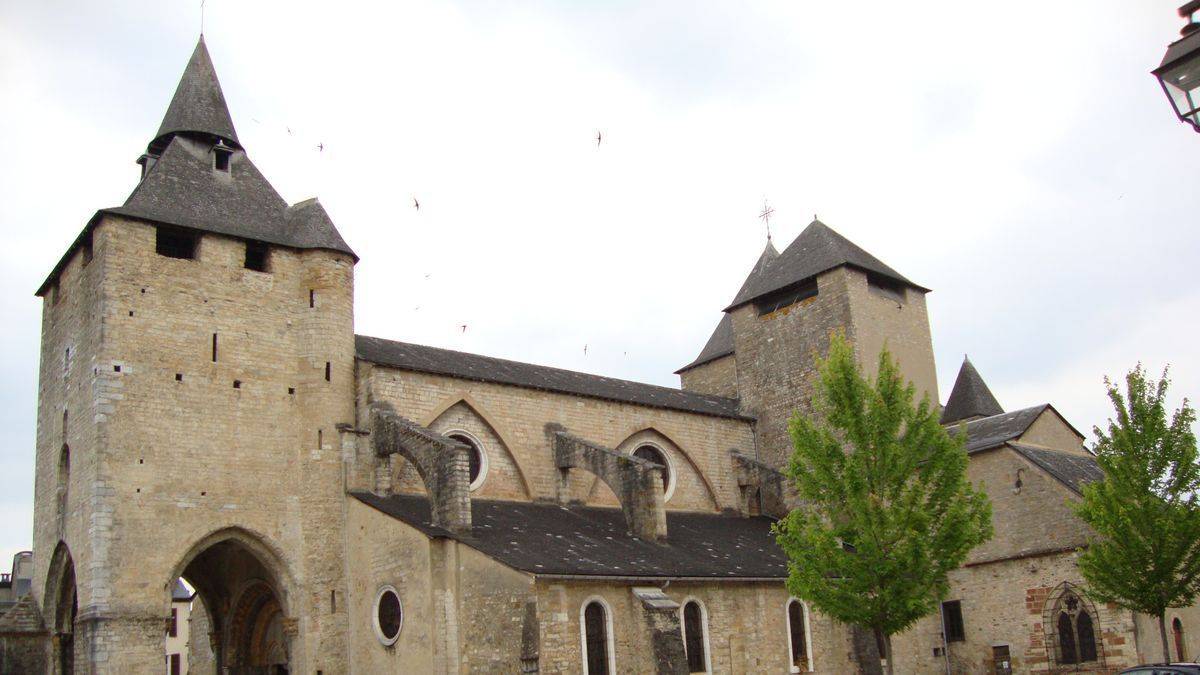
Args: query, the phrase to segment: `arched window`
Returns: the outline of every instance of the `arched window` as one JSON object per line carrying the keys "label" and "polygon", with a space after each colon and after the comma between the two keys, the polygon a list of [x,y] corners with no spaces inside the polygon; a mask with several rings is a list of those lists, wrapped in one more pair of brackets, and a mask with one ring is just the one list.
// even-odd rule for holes
{"label": "arched window", "polygon": [[636,448],[632,453],[633,456],[663,467],[662,474],[662,480],[664,495],[664,500],[669,499],[673,492],[674,484],[674,473],[670,463],[662,449],[652,444],[644,443]]}
{"label": "arched window", "polygon": [[1084,601],[1074,591],[1066,590],[1058,600],[1054,614],[1054,623],[1059,664],[1064,665],[1085,663],[1097,660],[1097,649],[1095,619]]}
{"label": "arched window", "polygon": [[787,616],[790,672],[794,673],[803,672],[809,672],[813,670],[810,646],[810,635],[807,610],[803,603],[797,599],[791,597],[787,604]]}
{"label": "arched window", "polygon": [[470,490],[476,490],[482,485],[486,477],[488,469],[488,459],[481,442],[474,436],[464,431],[453,431],[446,434],[449,438],[461,442],[469,447],[469,478]]}
{"label": "arched window", "polygon": [[1182,662],[1186,662],[1184,643],[1184,635],[1182,621],[1177,617],[1172,620],[1172,629],[1176,653],[1176,660]]}
{"label": "arched window", "polygon": [[586,600],[581,609],[581,632],[583,656],[584,675],[613,675],[616,671],[614,665],[614,649],[612,633],[611,615],[607,604],[599,597]]}
{"label": "arched window", "polygon": [[706,610],[698,600],[690,599],[683,604],[681,626],[689,673],[710,673],[708,650],[708,638]]}

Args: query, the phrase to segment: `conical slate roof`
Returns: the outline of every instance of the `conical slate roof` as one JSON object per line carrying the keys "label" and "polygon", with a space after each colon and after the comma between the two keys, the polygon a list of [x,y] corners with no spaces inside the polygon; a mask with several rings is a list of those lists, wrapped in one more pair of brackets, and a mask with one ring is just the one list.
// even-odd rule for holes
{"label": "conical slate roof", "polygon": [[1002,414],[1004,411],[976,369],[965,356],[964,360],[949,398],[942,414],[941,422],[945,424]]}
{"label": "conical slate roof", "polygon": [[928,290],[912,282],[902,275],[818,220],[814,220],[801,233],[755,281],[745,285],[725,311],[729,311],[763,296],[813,278],[824,272],[845,265],[883,276],[921,291]]}
{"label": "conical slate roof", "polygon": [[[730,354],[734,353],[734,339],[732,321],[730,314],[725,314],[721,319],[700,353],[693,362],[675,372],[677,374],[689,369]],[[739,291],[739,295],[743,292],[765,273],[770,264],[780,256],[772,242],[769,241]]]}
{"label": "conical slate roof", "polygon": [[150,146],[164,146],[168,136],[181,132],[199,133],[219,137],[235,147],[240,147],[234,125],[204,40],[201,36],[186,67],[154,140]]}

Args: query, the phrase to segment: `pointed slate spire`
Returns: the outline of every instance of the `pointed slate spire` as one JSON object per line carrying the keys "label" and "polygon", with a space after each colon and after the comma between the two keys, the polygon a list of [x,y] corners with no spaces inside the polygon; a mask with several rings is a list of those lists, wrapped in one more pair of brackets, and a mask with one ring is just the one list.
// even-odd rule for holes
{"label": "pointed slate spire", "polygon": [[[719,322],[698,356],[693,362],[677,371],[676,374],[734,352],[734,341],[732,319],[729,314],[725,314]],[[766,246],[742,285],[739,295],[766,273],[767,269],[780,255],[769,239]]]}
{"label": "pointed slate spire", "polygon": [[967,357],[964,360],[949,398],[942,414],[941,423],[946,424],[1002,414],[1004,411],[976,369]]}
{"label": "pointed slate spire", "polygon": [[745,285],[725,311],[729,311],[763,296],[803,281],[811,279],[824,272],[844,265],[853,267],[888,278],[924,292],[928,290],[914,283],[820,221],[815,219],[801,233],[755,281]]}
{"label": "pointed slate spire", "polygon": [[203,37],[201,36],[182,76],[154,140],[150,145],[150,154],[160,154],[175,133],[194,133],[219,138],[234,147],[241,147],[222,91]]}

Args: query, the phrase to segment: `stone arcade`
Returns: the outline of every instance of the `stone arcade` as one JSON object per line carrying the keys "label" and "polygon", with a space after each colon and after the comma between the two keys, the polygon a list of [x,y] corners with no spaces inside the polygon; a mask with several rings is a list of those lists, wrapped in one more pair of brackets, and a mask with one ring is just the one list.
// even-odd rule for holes
{"label": "stone arcade", "polygon": [[[255,167],[239,140],[202,39],[140,164],[142,177],[123,206],[97,211],[38,290],[44,304],[38,409],[33,590],[0,619],[0,672],[144,673],[161,668],[173,590],[181,577],[196,590],[188,660],[192,673],[357,673],[878,672],[880,662],[871,636],[824,618],[785,590],[786,561],[770,536],[771,519],[792,504],[779,471],[788,458],[787,418],[809,407],[814,352],[824,351],[831,330],[844,329],[868,370],[885,341],[919,390],[938,400],[924,289],[816,220],[781,254],[768,245],[697,359],[679,371],[683,389],[671,389],[353,334],[353,272],[357,259],[316,199],[288,206]],[[1064,503],[1099,474],[1078,433],[1048,404],[1005,413],[967,361],[945,408],[945,422],[966,435],[972,481],[984,485],[995,506],[996,536],[957,571],[944,610],[895,640],[905,672],[1107,672],[1155,654],[1157,636],[1150,619],[1088,602],[1076,589],[1075,551],[1085,534]],[[1182,653],[1193,656],[1199,616],[1191,608],[1173,616]]]}

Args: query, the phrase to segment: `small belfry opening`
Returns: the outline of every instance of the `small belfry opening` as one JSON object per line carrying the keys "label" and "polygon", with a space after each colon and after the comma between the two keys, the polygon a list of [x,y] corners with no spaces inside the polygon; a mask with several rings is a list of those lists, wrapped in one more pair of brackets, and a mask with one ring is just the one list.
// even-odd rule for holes
{"label": "small belfry opening", "polygon": [[74,672],[75,654],[77,646],[75,641],[78,604],[75,570],[72,556],[65,543],[60,541],[52,556],[46,582],[45,601],[45,613],[52,632],[51,639],[51,666],[56,674],[68,675]]}
{"label": "small belfry opening", "polygon": [[290,643],[294,622],[288,619],[280,565],[273,553],[251,535],[239,530],[232,530],[208,537],[182,568],[181,572],[165,586],[169,601],[180,579],[196,592],[191,607],[191,640],[194,654],[213,665],[214,673],[289,673]]}

